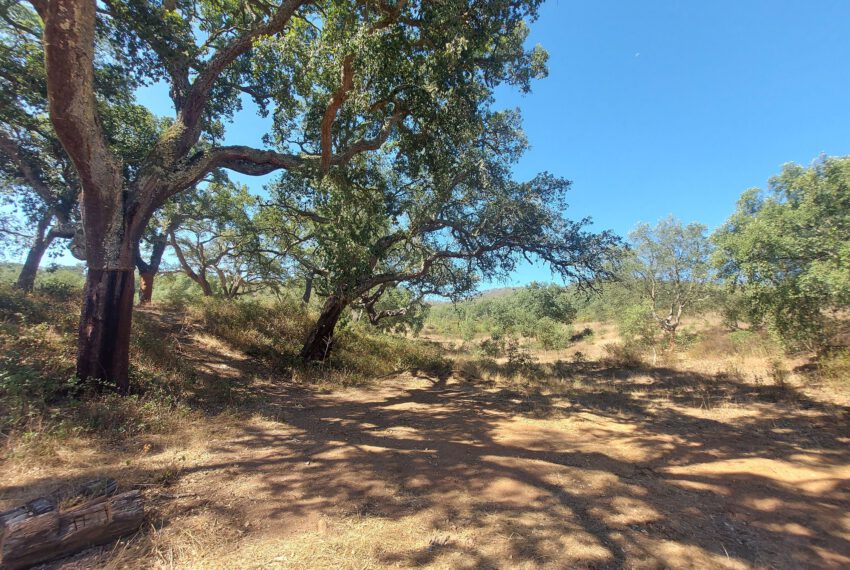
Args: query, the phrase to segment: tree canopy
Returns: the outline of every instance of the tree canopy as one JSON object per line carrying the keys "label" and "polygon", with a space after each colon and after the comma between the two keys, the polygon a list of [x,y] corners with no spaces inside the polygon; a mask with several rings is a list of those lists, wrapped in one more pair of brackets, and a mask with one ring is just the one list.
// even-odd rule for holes
{"label": "tree canopy", "polygon": [[710,259],[712,247],[707,235],[707,227],[698,223],[683,224],[671,216],[661,220],[653,227],[647,224],[639,224],[629,235],[630,251],[626,258],[620,273],[625,284],[638,292],[646,302],[652,317],[661,329],[674,339],[683,314],[708,298],[709,292],[708,286],[714,277]]}
{"label": "tree canopy", "polygon": [[766,323],[790,346],[824,347],[830,343],[840,311],[850,308],[850,167],[850,158],[822,158],[808,168],[793,164],[786,165],[779,176],[772,178],[767,191],[752,189],[743,193],[733,215],[714,235],[717,250],[716,262],[721,275],[729,286],[743,293],[749,318],[756,323]]}
{"label": "tree canopy", "polygon": [[353,162],[335,176],[318,179],[286,173],[273,189],[280,229],[269,232],[280,237],[278,249],[286,247],[313,279],[317,292],[328,299],[327,319],[320,319],[319,330],[326,321],[327,331],[308,341],[303,356],[310,358],[327,356],[334,320],[343,308],[356,301],[369,309],[385,291],[401,284],[414,295],[414,304],[427,295],[458,299],[472,292],[480,277],[492,279],[508,275],[522,258],[540,260],[564,279],[583,284],[604,276],[606,260],[618,242],[610,232],[592,233],[585,228],[589,220],[571,221],[564,216],[568,181],[543,173],[526,182],[514,182],[509,168],[526,146],[516,113],[492,113],[485,121],[469,128],[469,141],[459,154],[442,154],[439,161],[412,166],[404,155],[392,153]]}
{"label": "tree canopy", "polygon": [[[526,50],[527,22],[535,19],[540,0],[401,2],[284,0],[278,3],[225,3],[200,0],[84,0],[31,0],[44,25],[47,92],[51,122],[80,179],[88,272],[81,322],[77,372],[82,378],[108,378],[126,392],[133,272],[137,246],[153,213],[173,195],[193,187],[215,170],[226,169],[257,176],[279,170],[309,170],[325,176],[363,154],[391,144],[409,165],[432,163],[464,145],[467,130],[490,114],[493,89],[503,82],[527,91],[532,79],[544,75],[546,55],[541,48]],[[143,153],[121,153],[122,140],[110,136],[103,102],[110,100],[109,86],[98,81],[100,67],[117,73],[133,86],[161,82],[167,85],[175,113],[159,129],[131,136],[134,143],[144,138]],[[249,97],[271,124],[256,147],[222,144],[228,123]],[[106,321],[97,315],[116,315]]]}

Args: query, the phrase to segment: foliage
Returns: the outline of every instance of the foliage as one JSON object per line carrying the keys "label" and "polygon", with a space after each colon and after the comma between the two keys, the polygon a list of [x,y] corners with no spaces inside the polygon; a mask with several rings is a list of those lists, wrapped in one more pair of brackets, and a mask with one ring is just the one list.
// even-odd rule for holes
{"label": "foliage", "polygon": [[572,333],[572,329],[564,326],[557,321],[549,317],[544,317],[538,321],[534,331],[534,336],[537,340],[542,348],[546,350],[558,350],[566,348],[571,342]]}
{"label": "foliage", "polygon": [[491,338],[485,339],[480,342],[478,346],[479,351],[486,357],[495,358],[499,356],[504,352],[505,346],[505,338],[498,336],[491,336]]}
{"label": "foliage", "polygon": [[277,371],[293,370],[300,378],[332,384],[335,378],[346,384],[365,382],[369,379],[401,369],[413,367],[429,369],[444,365],[439,350],[432,346],[381,332],[373,328],[359,327],[346,327],[338,337],[336,349],[331,357],[319,370],[297,358],[305,334],[315,316],[315,310],[293,298],[254,300],[246,298],[233,301],[206,297],[190,307],[190,312],[203,326],[205,330],[252,357],[260,359]]}
{"label": "foliage", "polygon": [[[49,293],[57,292],[64,290],[69,294],[77,294],[84,284],[85,278],[85,267],[81,264],[74,266],[51,264],[41,270],[36,279],[36,289],[41,289]],[[13,285],[21,269],[21,265],[14,263],[0,263],[0,284]]]}
{"label": "foliage", "polygon": [[713,236],[718,249],[715,262],[727,285],[740,293],[750,322],[767,324],[790,347],[818,348],[828,346],[841,319],[841,311],[850,307],[850,202],[850,158],[823,158],[807,168],[792,164],[786,165],[780,175],[772,178],[767,193],[754,188],[746,191],[739,200],[736,212]]}
{"label": "foliage", "polygon": [[597,293],[593,295],[576,295],[574,301],[576,309],[576,320],[580,321],[615,322],[625,309],[642,303],[640,290],[621,280],[600,285]]}
{"label": "foliage", "polygon": [[[68,0],[47,0],[32,4],[44,24],[44,47],[50,120],[81,181],[81,209],[86,241],[86,261],[95,272],[131,271],[149,218],[169,199],[224,169],[256,177],[280,170],[319,181],[346,178],[348,166],[376,151],[391,154],[411,172],[430,169],[469,144],[469,133],[490,119],[496,86],[509,84],[527,92],[533,79],[546,75],[546,54],[541,48],[525,48],[529,22],[536,18],[540,0],[470,2],[459,0],[405,3],[287,0],[275,4],[178,0],[167,2],[72,2]],[[126,393],[126,326],[131,310],[129,294],[115,290],[84,304],[77,372],[82,379],[106,375]],[[102,103],[120,95],[95,79],[101,63],[134,86],[158,83],[166,86],[175,112],[155,133],[143,132],[124,138],[109,135],[109,116]],[[266,122],[261,145],[224,145],[226,126],[249,96]],[[126,145],[145,141],[142,154],[124,154]],[[130,287],[131,279],[113,282],[116,289]],[[106,312],[116,315],[106,321],[95,316]]]}
{"label": "foliage", "polygon": [[536,365],[536,361],[533,355],[527,348],[523,346],[518,338],[514,336],[507,336],[504,341],[504,350],[507,361],[506,364],[506,372],[511,376],[533,372]]}
{"label": "foliage", "polygon": [[631,249],[620,273],[625,284],[638,292],[659,327],[673,339],[685,310],[694,311],[710,297],[713,274],[710,262],[711,244],[706,234],[706,226],[697,223],[683,224],[671,216],[658,222],[654,227],[640,223],[629,237]]}
{"label": "foliage", "polygon": [[[459,299],[469,294],[480,277],[491,279],[508,275],[523,257],[543,262],[564,279],[583,284],[596,277],[605,277],[604,263],[618,241],[609,231],[595,234],[585,229],[590,220],[572,221],[563,217],[568,182],[544,173],[523,184],[512,180],[510,167],[526,146],[515,113],[492,113],[467,131],[468,144],[458,152],[445,154],[421,164],[402,154],[389,154],[373,160],[356,160],[332,177],[305,177],[289,172],[273,187],[274,209],[267,210],[266,217],[273,245],[266,249],[289,251],[313,280],[317,292],[330,301],[315,330],[327,338],[334,326],[330,321],[342,308],[354,302],[370,309],[391,287],[401,285],[412,294],[413,305],[428,295]],[[555,311],[555,318],[564,319],[565,305],[557,298],[543,298],[548,290],[528,299]],[[305,358],[312,352],[310,345],[321,340],[312,336],[305,349]],[[381,312],[369,311],[370,319],[379,320]]]}
{"label": "foliage", "polygon": [[641,350],[648,350],[657,351],[663,342],[664,338],[663,332],[659,327],[650,307],[645,303],[631,306],[624,309],[617,320],[620,335],[626,345]]}
{"label": "foliage", "polygon": [[168,230],[172,246],[180,264],[187,276],[200,285],[205,294],[215,294],[228,298],[254,293],[275,285],[275,281],[284,279],[285,273],[278,257],[265,255],[261,246],[261,237],[254,221],[258,207],[258,199],[250,194],[246,186],[238,186],[223,178],[208,185],[203,190],[193,193],[190,200],[176,201],[164,210],[164,216],[171,221]]}
{"label": "foliage", "polygon": [[609,366],[617,368],[634,369],[638,369],[644,367],[644,356],[637,346],[618,343],[610,343],[603,346],[605,354],[604,360]]}
{"label": "foliage", "polygon": [[[3,183],[4,200],[16,209],[16,214],[4,228],[20,238],[26,238],[31,245],[45,241],[48,248],[55,238],[73,238],[80,215],[77,202],[81,187],[78,176],[48,117],[48,91],[43,46],[43,24],[41,18],[24,3],[4,2],[0,8],[0,45],[0,66],[4,71],[0,78],[0,152],[0,179]],[[119,70],[109,56],[94,60],[94,80],[101,96],[96,100],[105,138],[123,162],[129,176],[134,164],[143,160],[166,124],[133,100],[133,89],[137,84],[131,77]],[[113,53],[116,46],[103,36],[98,36],[97,49],[104,55]],[[50,252],[55,255],[59,253],[54,247]]]}
{"label": "foliage", "polygon": [[309,325],[311,315],[301,303],[290,299],[276,300],[265,300],[241,299],[236,302],[214,298],[205,298],[194,303],[189,309],[194,318],[198,320],[208,332],[226,341],[227,343],[253,357],[261,359],[275,367],[284,367],[297,363],[297,351]]}
{"label": "foliage", "polygon": [[834,350],[822,356],[818,361],[818,374],[821,378],[831,382],[843,384],[846,386],[850,385],[850,349],[846,349]]}
{"label": "foliage", "polygon": [[[71,237],[66,226],[77,218],[76,204],[79,185],[72,167],[47,118],[46,79],[41,48],[42,22],[29,7],[21,3],[4,2],[0,7],[0,66],[4,70],[0,77],[0,183],[0,201],[13,212],[0,223],[0,236],[8,253],[45,241],[52,229],[53,235],[45,245],[48,249],[55,237]],[[56,254],[54,247],[50,252]]]}
{"label": "foliage", "polygon": [[564,348],[572,333],[568,326],[576,317],[575,296],[571,288],[550,284],[534,283],[526,287],[517,289],[503,295],[470,300],[454,304],[444,304],[432,306],[428,321],[431,326],[444,333],[459,334],[469,341],[477,331],[493,334],[498,337],[511,334],[535,338],[548,348]]}

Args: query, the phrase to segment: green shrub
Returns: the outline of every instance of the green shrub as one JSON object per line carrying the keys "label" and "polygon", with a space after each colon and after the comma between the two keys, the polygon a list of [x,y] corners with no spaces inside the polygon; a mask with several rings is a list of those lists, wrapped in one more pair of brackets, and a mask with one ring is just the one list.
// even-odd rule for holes
{"label": "green shrub", "polygon": [[700,339],[700,333],[689,327],[684,327],[677,331],[675,347],[679,350],[686,350],[695,345]]}
{"label": "green shrub", "polygon": [[272,366],[287,366],[295,364],[301,345],[314,318],[303,304],[287,298],[276,300],[261,300],[249,299],[229,300],[210,297],[197,300],[189,307],[190,313],[201,322],[206,331],[220,338],[250,356],[262,359]]}
{"label": "green shrub", "polygon": [[734,346],[734,350],[740,354],[746,354],[767,355],[780,353],[782,349],[781,343],[764,330],[737,330],[728,333],[728,338]]}
{"label": "green shrub", "polygon": [[573,334],[570,338],[570,342],[578,342],[584,340],[589,340],[593,337],[594,333],[593,329],[589,327],[585,327],[577,333]]}
{"label": "green shrub", "polygon": [[485,356],[493,358],[499,357],[504,351],[504,340],[497,336],[484,340],[479,343],[479,351]]}
{"label": "green shrub", "polygon": [[621,312],[617,320],[620,335],[625,345],[645,349],[657,348],[662,344],[664,339],[661,329],[653,316],[649,307],[641,304],[625,307]]}
{"label": "green shrub", "polygon": [[182,273],[161,273],[154,278],[153,298],[154,302],[164,303],[176,307],[185,307],[197,302],[201,297],[201,291],[197,284]]}
{"label": "green shrub", "polygon": [[394,335],[360,322],[352,322],[347,311],[338,325],[334,340],[334,348],[327,362],[305,365],[298,355],[310,328],[314,324],[317,313],[297,299],[284,296],[277,299],[242,299],[234,301],[212,298],[201,299],[189,307],[192,315],[202,323],[205,330],[248,355],[262,360],[274,370],[284,373],[294,370],[302,380],[344,385],[358,385],[383,375],[405,369],[441,370],[446,367],[441,352],[436,346]]}
{"label": "green shrub", "polygon": [[569,346],[573,331],[550,318],[544,318],[539,321],[535,330],[534,335],[542,348],[546,350],[558,350],[563,349]]}
{"label": "green shrub", "polygon": [[534,357],[526,348],[522,346],[518,338],[514,336],[508,336],[505,340],[505,354],[507,358],[506,370],[509,375],[525,374],[529,375],[538,372],[539,368]]}
{"label": "green shrub", "polygon": [[474,337],[477,331],[477,328],[475,323],[471,318],[467,318],[460,322],[459,327],[459,331],[462,339],[467,342],[471,341]]}

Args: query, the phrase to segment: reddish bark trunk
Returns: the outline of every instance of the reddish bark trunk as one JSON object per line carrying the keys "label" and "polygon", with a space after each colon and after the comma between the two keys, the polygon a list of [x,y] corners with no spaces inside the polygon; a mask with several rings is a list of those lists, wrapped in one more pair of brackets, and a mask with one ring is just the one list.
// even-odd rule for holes
{"label": "reddish bark trunk", "polygon": [[333,335],[335,327],[347,303],[332,295],[326,300],[319,318],[310,333],[300,354],[303,359],[309,361],[324,361],[329,355],[333,345]]}
{"label": "reddish bark trunk", "polygon": [[128,367],[129,363],[129,348],[134,290],[134,270],[102,270],[88,269],[79,333],[77,360],[77,377],[86,382],[95,380],[94,387],[99,390],[107,386],[122,394],[129,393]]}
{"label": "reddish bark trunk", "polygon": [[201,286],[204,297],[205,296],[212,296],[213,292],[211,286],[208,281],[204,278],[200,278],[195,281]]}
{"label": "reddish bark trunk", "polygon": [[166,234],[163,234],[151,240],[153,246],[151,254],[150,262],[145,262],[141,255],[140,244],[137,242],[134,248],[135,264],[140,276],[139,301],[139,305],[148,305],[151,301],[154,281],[155,277],[158,272],[165,249],[168,243]]}
{"label": "reddish bark trunk", "polygon": [[151,302],[155,273],[149,272],[140,272],[139,305],[146,305]]}

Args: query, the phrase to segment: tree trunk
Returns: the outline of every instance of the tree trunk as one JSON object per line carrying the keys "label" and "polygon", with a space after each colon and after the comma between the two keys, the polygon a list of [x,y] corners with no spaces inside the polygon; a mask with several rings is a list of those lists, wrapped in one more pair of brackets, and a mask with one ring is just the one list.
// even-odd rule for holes
{"label": "tree trunk", "polygon": [[343,300],[335,296],[329,296],[325,302],[318,320],[309,335],[300,355],[306,361],[324,361],[331,352],[333,340],[333,333],[336,325],[347,303]]}
{"label": "tree trunk", "polygon": [[165,249],[168,244],[167,237],[164,233],[163,235],[157,236],[152,241],[153,246],[149,264],[142,258],[139,243],[135,244],[135,264],[140,273],[139,305],[146,305],[151,303],[154,280],[155,276],[158,272]]}
{"label": "tree trunk", "polygon": [[37,238],[28,253],[16,283],[16,287],[29,292],[33,290],[36,277],[39,266],[44,254],[49,247],[52,241],[52,236],[49,235],[43,238]]}
{"label": "tree trunk", "polygon": [[134,289],[134,270],[104,270],[88,269],[79,332],[77,360],[77,375],[82,381],[98,380],[95,386],[99,391],[105,385],[125,395],[129,392],[128,370],[129,360],[129,347]]}
{"label": "tree trunk", "polygon": [[311,298],[313,283],[314,276],[311,272],[306,278],[305,291],[302,299],[304,304],[309,304]]}
{"label": "tree trunk", "polygon": [[171,244],[175,254],[182,268],[188,277],[198,284],[201,288],[204,296],[212,296],[212,289],[206,277],[206,270],[203,266],[199,274],[195,272],[188,263],[176,239],[173,230],[169,235]]}
{"label": "tree trunk", "polygon": [[151,302],[155,273],[149,272],[140,273],[139,302],[140,305],[146,305]]}
{"label": "tree trunk", "polygon": [[48,212],[40,218],[37,224],[33,243],[28,253],[16,283],[16,287],[25,291],[29,292],[33,290],[36,276],[42,257],[50,245],[54,237],[48,230],[49,225],[52,218],[52,214]]}
{"label": "tree trunk", "polygon": [[672,327],[668,330],[669,338],[669,343],[668,348],[672,353],[675,349],[676,343],[676,335],[677,325]]}
{"label": "tree trunk", "polygon": [[213,292],[211,286],[208,281],[203,274],[196,281],[202,288],[203,295],[208,297],[213,296]]}

